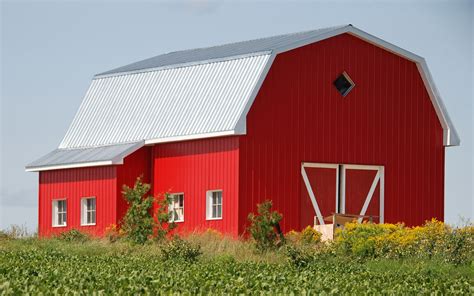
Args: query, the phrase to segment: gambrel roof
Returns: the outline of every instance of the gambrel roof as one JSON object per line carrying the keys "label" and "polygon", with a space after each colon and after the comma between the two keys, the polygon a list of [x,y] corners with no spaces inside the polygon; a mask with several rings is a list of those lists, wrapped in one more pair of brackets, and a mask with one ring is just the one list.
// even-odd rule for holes
{"label": "gambrel roof", "polygon": [[[123,162],[123,158],[143,145],[159,143],[229,135],[246,134],[246,116],[277,54],[299,47],[342,34],[348,33],[416,63],[444,131],[444,146],[460,145],[460,140],[443,104],[424,59],[416,55],[362,31],[351,25],[347,25],[228,44],[219,46],[174,52],[161,55],[99,74],[95,76],[75,117],[59,147],[48,155],[28,165],[26,169],[30,171],[36,171],[68,167],[119,164]],[[123,145],[133,145],[129,153],[123,153]],[[120,146],[115,149],[108,146]]]}

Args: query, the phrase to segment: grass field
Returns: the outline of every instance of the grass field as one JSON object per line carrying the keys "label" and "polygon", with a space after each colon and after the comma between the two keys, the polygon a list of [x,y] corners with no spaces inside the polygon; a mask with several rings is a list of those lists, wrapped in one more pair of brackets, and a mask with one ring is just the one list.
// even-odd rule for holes
{"label": "grass field", "polygon": [[208,235],[199,235],[186,239],[195,245],[200,244],[202,254],[195,260],[163,259],[162,248],[154,242],[141,246],[133,246],[125,242],[110,243],[104,240],[91,240],[84,242],[65,242],[58,239],[0,239],[0,294],[71,294],[75,293],[88,294],[95,292],[106,294],[155,294],[159,293],[200,294],[259,294],[263,293],[274,294],[381,294],[474,294],[474,268],[473,263],[455,265],[436,259],[401,259],[361,258],[337,255],[325,251],[307,260],[306,264],[297,264],[289,259],[285,248],[263,253],[256,253],[251,242],[246,242]]}

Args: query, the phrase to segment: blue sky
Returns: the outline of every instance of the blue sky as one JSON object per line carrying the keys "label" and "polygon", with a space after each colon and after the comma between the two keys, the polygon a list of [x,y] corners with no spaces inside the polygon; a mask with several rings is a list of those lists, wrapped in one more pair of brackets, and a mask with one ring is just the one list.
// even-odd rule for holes
{"label": "blue sky", "polygon": [[233,2],[189,1],[158,2],[148,1],[109,2],[87,1],[54,2],[26,1],[1,1],[1,33],[0,170],[0,229],[12,224],[25,224],[31,231],[37,228],[38,174],[24,172],[24,165],[56,148],[67,130],[94,74],[169,51],[216,45],[224,43],[349,23],[390,42],[424,57],[427,61],[438,88],[462,140],[462,146],[446,149],[445,215],[448,222],[457,224],[461,217],[474,219],[473,193],[474,189],[473,124],[474,8],[471,1],[317,1]]}

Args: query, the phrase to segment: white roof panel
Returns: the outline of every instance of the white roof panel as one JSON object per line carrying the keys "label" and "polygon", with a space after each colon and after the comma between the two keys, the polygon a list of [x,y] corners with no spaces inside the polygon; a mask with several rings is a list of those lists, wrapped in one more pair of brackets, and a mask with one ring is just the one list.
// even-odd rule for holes
{"label": "white roof panel", "polygon": [[174,68],[157,69],[152,71],[105,77],[98,77],[93,80],[81,106],[63,140],[58,148],[90,147],[128,142],[227,132],[232,133],[269,59],[270,54],[259,54],[232,59]]}
{"label": "white roof panel", "polygon": [[61,169],[76,167],[122,164],[125,157],[136,151],[144,145],[143,141],[139,142],[88,148],[62,149],[56,149],[44,156],[26,166],[26,171],[39,171]]}

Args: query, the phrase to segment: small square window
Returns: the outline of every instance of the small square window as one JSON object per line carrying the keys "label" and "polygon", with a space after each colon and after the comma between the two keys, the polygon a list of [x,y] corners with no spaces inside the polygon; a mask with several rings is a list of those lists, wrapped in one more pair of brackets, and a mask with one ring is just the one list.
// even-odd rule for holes
{"label": "small square window", "polygon": [[208,220],[221,219],[222,219],[222,203],[223,199],[221,190],[214,190],[210,191],[207,191],[206,196],[206,203],[207,213],[206,215]]}
{"label": "small square window", "polygon": [[350,92],[355,85],[354,83],[346,72],[341,73],[338,77],[333,83],[336,88],[340,94],[344,97]]}
{"label": "small square window", "polygon": [[183,222],[184,220],[184,194],[180,193],[181,194],[172,194],[170,195],[171,199],[171,204],[169,205],[170,221],[171,222]]}
{"label": "small square window", "polygon": [[89,197],[85,198],[81,198],[81,225],[85,226],[90,225],[95,225],[96,223],[96,198],[94,197]]}
{"label": "small square window", "polygon": [[67,225],[67,202],[64,198],[60,200],[53,200],[52,211],[52,226],[55,227],[62,227]]}

